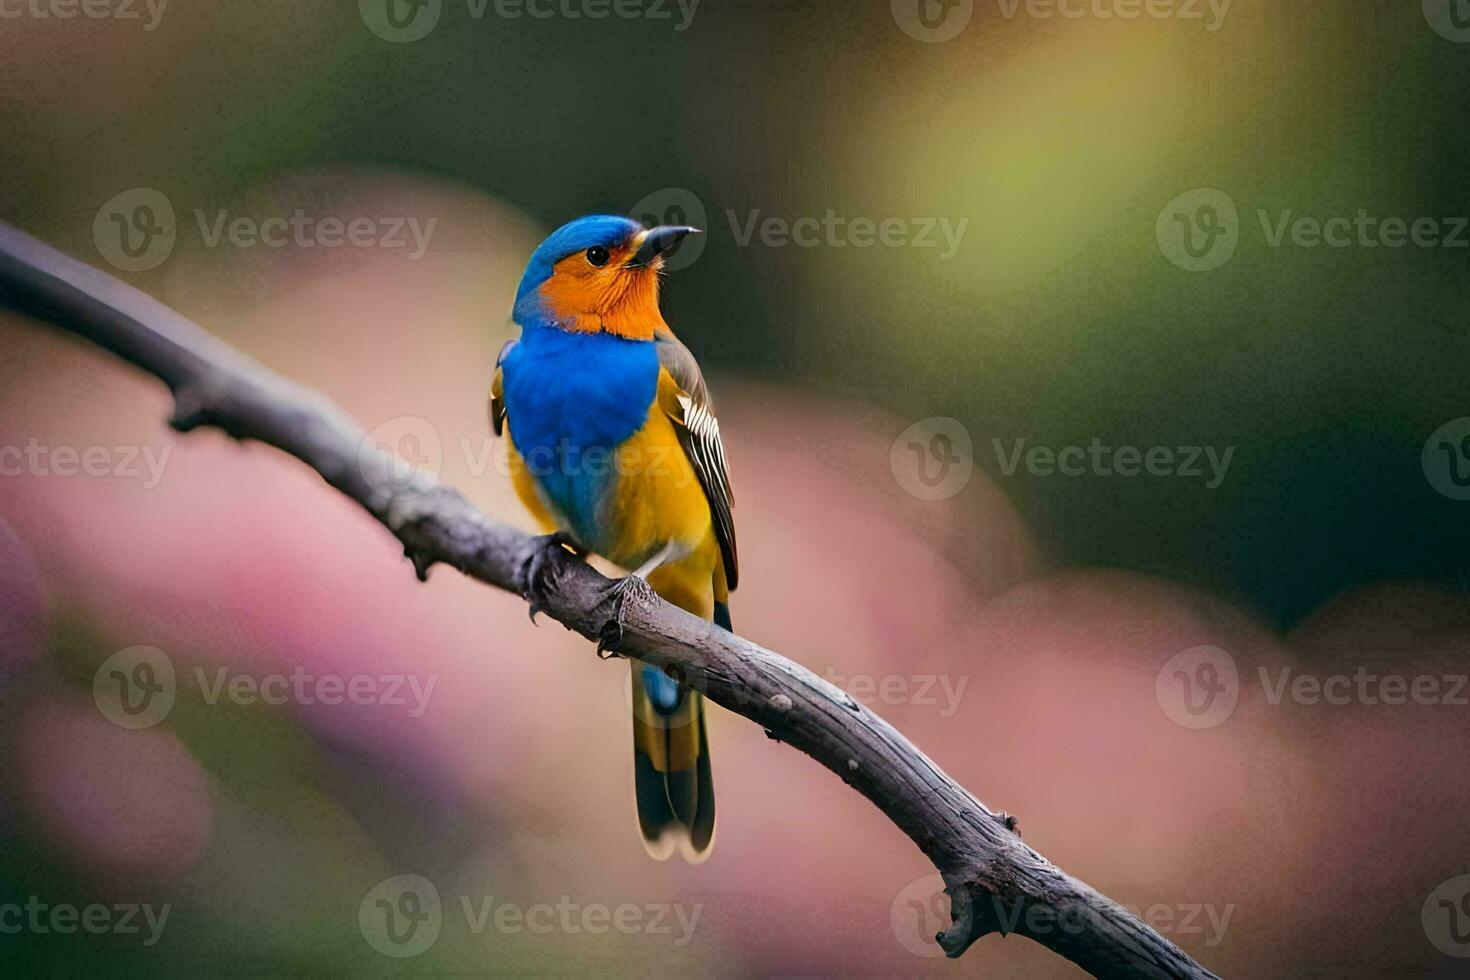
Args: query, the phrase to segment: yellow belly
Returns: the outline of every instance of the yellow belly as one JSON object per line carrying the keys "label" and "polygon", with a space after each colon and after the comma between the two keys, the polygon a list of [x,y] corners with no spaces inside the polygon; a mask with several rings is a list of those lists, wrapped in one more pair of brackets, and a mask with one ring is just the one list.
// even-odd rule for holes
{"label": "yellow belly", "polygon": [[[609,462],[616,475],[609,485],[609,497],[601,511],[597,540],[576,543],[627,569],[635,569],[668,546],[673,546],[668,560],[649,576],[649,582],[662,597],[706,619],[712,615],[714,572],[721,559],[707,499],[669,418],[655,402],[643,427],[612,453]],[[511,480],[519,497],[545,531],[559,530],[578,538],[545,497],[514,443],[514,417],[507,426]]]}

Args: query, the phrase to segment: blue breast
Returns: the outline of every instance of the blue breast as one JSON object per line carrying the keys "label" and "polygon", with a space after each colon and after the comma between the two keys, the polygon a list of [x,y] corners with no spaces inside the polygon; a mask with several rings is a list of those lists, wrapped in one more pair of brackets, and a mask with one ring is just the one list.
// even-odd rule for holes
{"label": "blue breast", "polygon": [[612,451],[643,427],[656,394],[659,366],[654,344],[605,334],[573,333],[545,325],[524,328],[521,340],[506,356],[501,366],[509,427],[516,447],[547,497],[571,526],[567,527],[587,548],[603,547],[600,511],[617,477]]}

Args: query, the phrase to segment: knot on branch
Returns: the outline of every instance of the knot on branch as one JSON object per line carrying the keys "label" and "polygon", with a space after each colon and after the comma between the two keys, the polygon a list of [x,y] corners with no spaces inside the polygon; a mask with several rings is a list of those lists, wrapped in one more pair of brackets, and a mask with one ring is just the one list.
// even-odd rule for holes
{"label": "knot on branch", "polygon": [[1009,931],[1007,920],[1002,914],[1002,901],[999,894],[981,882],[973,880],[956,880],[947,872],[943,875],[946,885],[945,891],[950,899],[951,927],[935,935],[937,942],[950,959],[961,955],[977,940],[992,933],[1007,935]]}
{"label": "knot on branch", "polygon": [[429,569],[443,559],[438,542],[453,529],[453,523],[444,519],[446,513],[461,516],[467,507],[462,496],[454,490],[438,484],[423,490],[411,490],[399,493],[389,498],[381,519],[404,545],[404,554],[412,563],[419,582],[427,581]]}
{"label": "knot on branch", "polygon": [[174,408],[169,420],[169,426],[182,434],[213,422],[216,416],[213,407],[220,393],[217,387],[201,382],[193,382],[179,386],[174,392]]}

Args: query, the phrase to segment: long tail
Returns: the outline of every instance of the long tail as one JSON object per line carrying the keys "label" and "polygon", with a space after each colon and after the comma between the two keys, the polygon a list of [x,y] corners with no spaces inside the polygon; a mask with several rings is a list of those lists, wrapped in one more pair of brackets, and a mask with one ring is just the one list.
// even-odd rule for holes
{"label": "long tail", "polygon": [[[690,863],[699,863],[708,858],[715,837],[715,803],[703,696],[668,677],[660,670],[634,661],[632,671],[635,788],[638,819],[646,850],[656,860],[666,860],[677,850]],[[725,600],[715,603],[714,621],[729,630],[730,618]]]}

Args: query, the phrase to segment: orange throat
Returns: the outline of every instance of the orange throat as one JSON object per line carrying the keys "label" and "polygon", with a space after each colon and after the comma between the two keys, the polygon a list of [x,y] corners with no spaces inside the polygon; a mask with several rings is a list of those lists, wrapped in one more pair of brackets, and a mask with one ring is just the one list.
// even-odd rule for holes
{"label": "orange throat", "polygon": [[[659,310],[657,265],[640,268],[617,267],[601,275],[567,274],[560,269],[541,286],[539,292],[546,309],[564,328],[578,332],[606,332],[629,339],[651,340],[659,329],[667,330]],[[578,256],[563,262],[580,262]]]}

